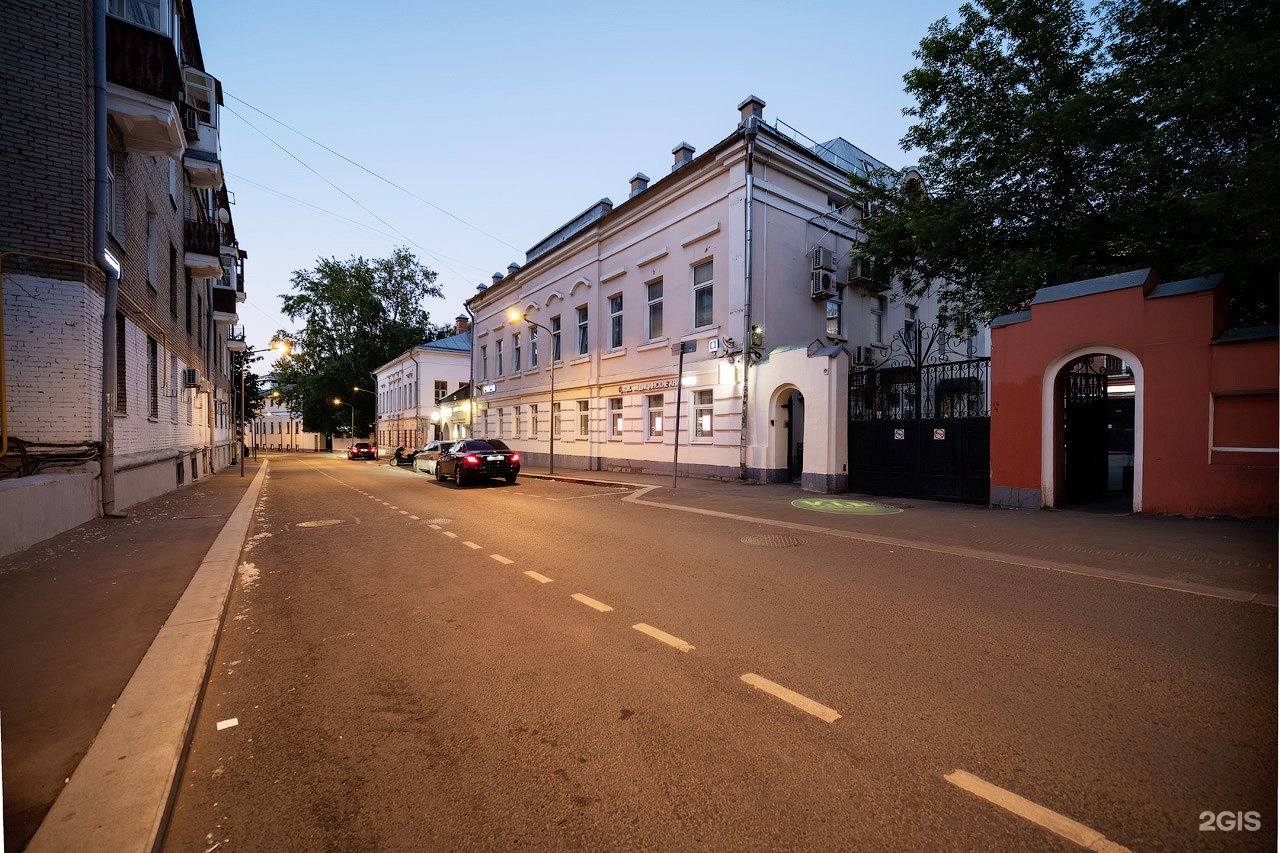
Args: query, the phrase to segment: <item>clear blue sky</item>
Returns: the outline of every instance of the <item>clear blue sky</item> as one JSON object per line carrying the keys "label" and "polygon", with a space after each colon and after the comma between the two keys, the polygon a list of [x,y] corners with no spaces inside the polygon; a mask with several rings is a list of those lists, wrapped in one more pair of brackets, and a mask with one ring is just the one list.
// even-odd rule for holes
{"label": "clear blue sky", "polygon": [[[736,107],[749,94],[766,101],[765,120],[781,119],[817,141],[842,136],[896,168],[914,161],[898,144],[908,125],[901,77],[915,64],[912,54],[933,20],[956,16],[954,2],[664,2],[375,2],[366,4],[247,0],[194,0],[206,68],[223,83],[222,153],[238,239],[246,252],[246,301],[239,312],[251,344],[264,347],[275,329],[295,327],[279,310],[294,270],[311,268],[318,257],[384,256],[404,244],[437,273],[445,296],[428,304],[433,323],[452,322],[476,287],[573,216],[602,197],[623,201],[637,170],[656,180],[669,172],[672,148],[686,140],[701,153],[733,131],[739,119]],[[287,124],[435,205],[428,205],[332,155],[262,114]],[[255,126],[324,177],[317,176],[251,126]]]}

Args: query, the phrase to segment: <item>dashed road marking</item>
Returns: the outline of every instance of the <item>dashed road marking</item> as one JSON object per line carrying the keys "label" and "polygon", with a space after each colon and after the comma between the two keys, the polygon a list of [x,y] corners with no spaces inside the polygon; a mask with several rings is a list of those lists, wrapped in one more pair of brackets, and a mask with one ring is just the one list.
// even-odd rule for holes
{"label": "dashed road marking", "polygon": [[405,515],[409,515],[408,511],[403,510],[399,510],[399,513]]}
{"label": "dashed road marking", "polygon": [[491,554],[490,557],[496,561],[505,565],[509,565],[515,562],[514,561],[501,555],[495,554]]}
{"label": "dashed road marking", "polygon": [[1128,853],[1128,849],[1107,839],[1100,833],[1063,815],[1041,806],[1007,790],[987,782],[962,770],[957,770],[950,774],[945,774],[943,778],[952,784],[1048,830],[1089,850],[1111,853]]}
{"label": "dashed road marking", "polygon": [[231,718],[217,722],[216,727],[217,731],[221,731],[238,725],[238,718]]}
{"label": "dashed road marking", "polygon": [[436,524],[432,524],[428,526],[433,530],[437,530],[437,531],[442,529],[440,525]]}
{"label": "dashed road marking", "polygon": [[527,571],[523,573],[542,584],[553,582],[553,579],[540,574],[534,571]]}
{"label": "dashed road marking", "polygon": [[451,538],[457,538],[457,534],[450,531],[443,531],[444,535]]}
{"label": "dashed road marking", "polygon": [[409,515],[410,519],[415,520],[420,520],[419,516],[413,515]]}
{"label": "dashed road marking", "polygon": [[465,546],[474,550],[477,550],[481,548],[481,546],[475,543],[468,541],[464,541],[460,544],[466,545]]}
{"label": "dashed road marking", "polygon": [[741,680],[800,709],[829,723],[839,719],[841,715],[833,709],[819,703],[754,673],[748,673],[741,676]]}
{"label": "dashed road marking", "polygon": [[575,593],[570,596],[577,601],[601,612],[608,612],[614,609],[608,605],[582,594]]}
{"label": "dashed road marking", "polygon": [[683,652],[687,652],[694,649],[695,647],[683,640],[654,627],[644,623],[640,623],[632,626],[635,629]]}

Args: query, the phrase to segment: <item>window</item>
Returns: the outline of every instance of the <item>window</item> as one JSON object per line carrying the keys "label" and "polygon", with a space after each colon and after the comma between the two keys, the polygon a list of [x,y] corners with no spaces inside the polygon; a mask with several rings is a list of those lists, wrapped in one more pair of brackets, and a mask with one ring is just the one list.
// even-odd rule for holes
{"label": "window", "polygon": [[512,335],[512,369],[513,373],[520,373],[522,362],[521,353],[521,338],[519,332]]}
{"label": "window", "polygon": [[487,346],[480,346],[481,372],[481,379],[488,379],[488,367]]}
{"label": "window", "polygon": [[825,301],[826,329],[826,335],[835,338],[842,338],[842,302],[838,299],[830,299]]}
{"label": "window", "polygon": [[713,270],[713,261],[708,261],[693,267],[694,317],[694,328],[699,328],[711,325],[713,321],[713,290],[712,286]]}
{"label": "window", "polygon": [[532,438],[537,438],[539,426],[539,404],[530,404],[529,436]]}
{"label": "window", "polygon": [[203,347],[204,312],[203,295],[197,295],[196,300],[197,305],[196,318],[196,334],[198,347]]}
{"label": "window", "polygon": [[[118,202],[122,192],[124,174],[121,155],[111,152],[108,162],[106,192],[106,230],[119,238],[123,237],[120,229],[123,223],[118,211]],[[121,183],[117,184],[117,177]]]}
{"label": "window", "polygon": [[914,351],[916,340],[917,314],[917,306],[911,305],[906,305],[904,309],[903,337],[908,351]]}
{"label": "window", "polygon": [[529,331],[530,339],[530,352],[529,365],[531,369],[538,368],[538,362],[537,333],[537,327],[530,327]]}
{"label": "window", "polygon": [[660,279],[646,284],[647,292],[647,338],[652,341],[663,337],[663,283]]}
{"label": "window", "polygon": [[504,409],[500,407],[497,411],[497,434],[500,438],[504,436],[505,424]]}
{"label": "window", "polygon": [[[169,387],[175,390],[178,386],[178,363],[175,355],[170,355],[169,370]],[[178,421],[178,395],[176,390],[169,394],[170,404],[170,416],[171,422],[176,424]]]}
{"label": "window", "polygon": [[713,391],[709,389],[693,391],[693,419],[694,437],[710,439],[713,435]]}
{"label": "window", "polygon": [[157,341],[148,336],[148,417],[152,419],[158,419],[159,413],[159,364],[158,360],[159,354]]}
{"label": "window", "polygon": [[647,434],[648,438],[661,438],[663,434],[663,394],[646,395],[646,414]]}
{"label": "window", "polygon": [[186,332],[190,335],[193,331],[193,287],[191,275],[188,269],[185,275],[186,297]]}
{"label": "window", "polygon": [[608,399],[608,434],[610,439],[616,440],[621,438],[623,425],[622,410],[623,399],[618,397]]}
{"label": "window", "polygon": [[554,403],[551,408],[551,415],[552,421],[551,425],[552,435],[558,438],[561,434],[561,403]]}
{"label": "window", "polygon": [[513,431],[513,435],[518,438],[521,435],[522,427],[522,407],[519,405],[514,406]]}
{"label": "window", "polygon": [[623,329],[622,322],[623,296],[619,293],[609,298],[610,329],[610,338],[609,343],[610,349],[617,349],[623,346]]}
{"label": "window", "polygon": [[213,78],[206,74],[194,68],[186,68],[184,72],[186,96],[187,102],[195,111],[200,122],[206,125],[216,126],[216,114],[214,105]]}
{"label": "window", "polygon": [[146,213],[146,261],[147,285],[151,290],[156,291],[158,254],[157,247],[157,219],[154,210],[148,209]]}
{"label": "window", "polygon": [[122,313],[116,312],[116,394],[115,411],[122,414],[127,412],[127,360],[126,356],[127,350],[125,337],[126,329],[125,318]]}
{"label": "window", "polygon": [[500,339],[495,342],[496,376],[500,377],[504,375],[504,365],[503,340]]}
{"label": "window", "polygon": [[169,8],[167,0],[110,0],[108,8],[110,14],[134,24],[160,33],[166,36],[170,34]]}
{"label": "window", "polygon": [[872,332],[872,342],[878,344],[884,342],[884,322],[887,305],[887,299],[881,295],[873,298],[871,310],[872,320],[873,325]]}
{"label": "window", "polygon": [[434,383],[434,401],[438,403],[440,400],[448,394],[446,381],[436,380]]}
{"label": "window", "polygon": [[589,436],[589,401],[585,400],[581,400],[577,402],[579,425],[578,432],[580,439],[587,439]]}
{"label": "window", "polygon": [[577,338],[577,355],[583,355],[587,354],[589,347],[588,307],[585,305],[576,308],[578,337]]}
{"label": "window", "polygon": [[178,176],[176,159],[171,158],[166,158],[168,165],[169,193],[172,203],[176,208],[178,193]]}
{"label": "window", "polygon": [[561,342],[561,320],[560,316],[553,316],[550,321],[550,326],[552,341],[552,363],[562,361]]}

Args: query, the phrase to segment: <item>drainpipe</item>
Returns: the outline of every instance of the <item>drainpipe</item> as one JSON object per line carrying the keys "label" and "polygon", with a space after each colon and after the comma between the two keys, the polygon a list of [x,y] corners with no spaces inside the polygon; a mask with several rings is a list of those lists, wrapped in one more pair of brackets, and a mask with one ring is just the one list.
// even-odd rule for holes
{"label": "drainpipe", "polygon": [[476,336],[474,314],[468,304],[464,303],[464,309],[468,312],[469,324],[469,332],[472,337],[472,342],[469,348],[469,391],[468,438],[475,437],[474,426],[474,418],[478,395],[475,387],[474,372],[474,360]]}
{"label": "drainpipe", "polygon": [[749,419],[748,412],[748,380],[751,364],[752,328],[751,311],[752,289],[752,215],[754,184],[753,167],[758,118],[752,117],[744,124],[747,145],[745,165],[746,169],[744,226],[745,232],[744,263],[744,325],[742,341],[743,369],[739,480],[748,480],[747,452]]}
{"label": "drainpipe", "polygon": [[107,251],[106,238],[108,167],[106,87],[106,26],[107,0],[95,0],[93,7],[94,27],[95,163],[94,220],[94,258],[105,275],[102,346],[101,433],[101,508],[103,518],[122,518],[126,515],[115,511],[114,416],[116,405],[117,361],[116,316],[118,305],[120,268]]}
{"label": "drainpipe", "polygon": [[202,319],[206,326],[205,372],[210,384],[210,397],[207,415],[208,435],[208,447],[209,473],[213,474],[216,470],[216,418],[215,414],[217,391],[214,375],[215,327],[213,319],[213,279],[206,279],[206,312]]}

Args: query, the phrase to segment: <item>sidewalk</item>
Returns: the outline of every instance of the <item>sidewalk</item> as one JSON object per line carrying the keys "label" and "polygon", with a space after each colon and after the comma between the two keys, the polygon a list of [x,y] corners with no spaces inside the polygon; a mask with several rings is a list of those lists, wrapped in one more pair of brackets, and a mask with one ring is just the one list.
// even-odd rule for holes
{"label": "sidewalk", "polygon": [[[97,801],[71,776],[93,745],[127,743],[143,764],[165,765],[181,757],[202,686],[209,662],[197,650],[213,642],[261,480],[257,476],[271,453],[247,462],[243,479],[235,466],[181,490],[131,508],[127,520],[96,520],[0,561],[0,731],[3,735],[5,850],[23,850],[65,787],[61,816],[70,800]],[[520,476],[631,488],[628,500],[683,511],[740,518],[762,526],[901,545],[966,558],[996,559],[1035,570],[1062,570],[1263,604],[1276,602],[1276,522],[1104,515],[1074,512],[990,510],[985,507],[858,495],[814,495],[789,484],[759,485],[682,478],[674,489],[669,476],[613,472],[557,471],[526,467]],[[144,706],[168,708],[169,736],[160,736],[151,720],[141,732],[113,726],[112,703],[137,702],[139,681],[168,690],[167,703],[145,693]],[[172,791],[155,794],[154,780],[136,795],[153,801],[137,805],[146,820],[123,829],[99,850],[148,847],[142,826],[160,827]],[[817,498],[874,502],[902,511],[883,515],[850,515],[799,508],[792,501]],[[177,630],[183,643],[197,627],[201,636],[183,655],[164,639]],[[404,476],[424,476],[401,468]]]}

